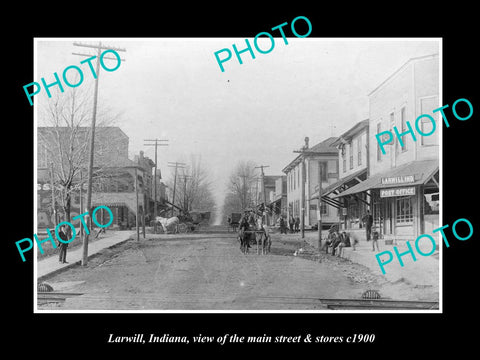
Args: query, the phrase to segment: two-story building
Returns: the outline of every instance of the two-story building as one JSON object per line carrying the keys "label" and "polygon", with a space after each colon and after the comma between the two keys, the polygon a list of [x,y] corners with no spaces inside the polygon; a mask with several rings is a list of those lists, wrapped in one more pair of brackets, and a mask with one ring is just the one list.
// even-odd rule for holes
{"label": "two-story building", "polygon": [[[322,201],[340,210],[340,225],[342,230],[351,230],[362,228],[361,218],[366,212],[368,201],[366,194],[362,193],[356,194],[340,198],[336,198],[337,195],[367,179],[368,167],[369,159],[368,155],[369,139],[369,120],[367,119],[359,122],[338,137],[332,144],[338,149],[339,179],[334,183],[326,187],[321,189],[322,197]],[[317,188],[311,200],[318,200],[318,196],[319,192]]]}
{"label": "two-story building", "polygon": [[[301,217],[301,212],[302,206],[305,210],[305,227],[311,227],[318,223],[317,208],[317,201],[312,199],[320,181],[319,176],[319,167],[322,166],[321,177],[322,188],[325,188],[334,183],[338,180],[338,149],[332,145],[337,139],[336,137],[331,137],[309,148],[309,140],[307,136],[305,139],[305,144],[297,157],[288,164],[282,171],[286,174],[287,180],[287,216]],[[326,227],[338,222],[339,218],[338,209],[331,205],[323,202],[321,211],[323,223]],[[303,198],[301,192],[302,186],[302,182],[304,182],[304,191]],[[304,204],[301,203],[304,198]]]}
{"label": "two-story building", "polygon": [[[85,206],[87,188],[88,140],[90,136],[90,127],[71,128],[67,127],[38,127],[37,164],[37,227],[42,228],[52,228],[57,223],[66,217],[65,195],[69,192],[70,218],[77,216]],[[92,206],[106,205],[111,209],[114,215],[114,225],[132,227],[137,212],[136,205],[135,176],[138,176],[138,201],[140,213],[143,214],[153,210],[152,189],[152,170],[153,162],[141,153],[133,162],[128,157],[129,138],[119,127],[97,127],[95,141],[94,173],[92,187]],[[165,190],[157,183],[157,187],[160,187],[159,198],[164,198]],[[52,182],[56,190],[52,194],[51,187]],[[56,200],[52,207],[52,198]]]}
{"label": "two-story building", "polygon": [[270,207],[272,215],[272,224],[277,224],[280,218],[280,217],[287,218],[287,176],[278,176],[275,180],[275,186],[274,191],[270,191],[269,197],[270,199]]}
{"label": "two-story building", "polygon": [[[339,194],[337,198],[345,198],[350,195],[363,196],[367,199],[374,219],[374,226],[384,239],[396,241],[414,239],[421,234],[428,233],[438,226],[439,206],[439,163],[440,151],[438,130],[441,126],[438,113],[432,111],[439,107],[439,61],[438,54],[410,59],[369,94],[369,175],[366,180]],[[416,141],[407,131],[407,120],[414,129],[417,117],[423,114],[428,114],[435,118],[437,131],[427,138],[416,134]],[[395,137],[391,145],[385,145],[387,153],[383,154],[375,135],[385,130],[389,130],[394,134],[394,125],[401,134],[402,143]],[[433,125],[428,121],[418,123],[424,133],[429,133]]]}

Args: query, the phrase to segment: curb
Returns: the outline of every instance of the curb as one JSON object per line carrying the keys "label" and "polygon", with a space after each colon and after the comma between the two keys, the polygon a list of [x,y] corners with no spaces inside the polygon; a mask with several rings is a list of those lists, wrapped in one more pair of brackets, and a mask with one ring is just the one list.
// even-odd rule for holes
{"label": "curb", "polygon": [[[81,264],[81,260],[79,260],[74,262],[70,262],[64,266],[61,267],[57,269],[51,271],[41,276],[37,277],[37,284],[38,284],[53,276],[58,274],[69,269],[74,266],[79,265]],[[126,242],[132,239],[130,235],[129,237],[116,243],[109,246],[104,247],[95,252],[88,255],[87,259],[90,259],[94,257],[99,255],[99,254],[102,250],[107,249],[113,248]],[[38,268],[38,264],[37,262],[37,266]]]}

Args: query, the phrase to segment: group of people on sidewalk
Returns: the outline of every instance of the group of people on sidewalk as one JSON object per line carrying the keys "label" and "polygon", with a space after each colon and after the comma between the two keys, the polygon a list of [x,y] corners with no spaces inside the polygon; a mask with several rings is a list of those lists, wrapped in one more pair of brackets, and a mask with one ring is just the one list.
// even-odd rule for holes
{"label": "group of people on sidewalk", "polygon": [[356,239],[351,240],[349,235],[344,231],[340,233],[338,230],[338,227],[332,227],[329,231],[328,237],[325,242],[321,245],[320,251],[325,250],[326,254],[328,254],[328,250],[331,249],[331,253],[334,257],[337,252],[337,257],[341,257],[342,252],[343,248],[348,247],[353,247],[353,250],[355,250],[355,246],[358,244],[358,240]]}
{"label": "group of people on sidewalk", "polygon": [[[337,252],[337,256],[341,256],[343,248],[348,247],[353,247],[354,252],[356,250],[355,247],[359,242],[357,238],[351,240],[349,235],[344,231],[340,233],[337,225],[332,227],[329,231],[327,239],[323,244],[320,251],[325,250],[328,255],[328,249],[332,249],[332,256]],[[362,217],[362,221],[366,230],[366,238],[367,242],[372,240],[372,251],[375,251],[375,246],[379,252],[378,242],[379,236],[378,232],[374,228],[372,233],[373,217],[367,209],[367,212],[363,218]]]}
{"label": "group of people on sidewalk", "polygon": [[[360,241],[356,238],[351,239],[349,234],[344,231],[342,232],[339,231],[338,225],[334,225],[329,229],[329,233],[326,240],[322,245],[320,251],[325,250],[327,254],[330,248],[332,255],[342,256],[341,255],[345,247],[353,247],[353,250],[356,250],[355,247]],[[366,231],[366,241],[372,241],[372,250],[375,251],[375,247],[379,252],[379,247],[378,243],[379,235],[377,231],[373,227],[373,217],[368,209],[366,213],[363,217],[362,221]],[[290,233],[295,233],[299,231],[300,220],[299,217],[294,218],[291,214],[288,223],[290,229]],[[280,234],[287,234],[288,229],[286,220],[282,215],[279,220]]]}
{"label": "group of people on sidewalk", "polygon": [[[290,233],[296,233],[300,231],[300,218],[297,216],[295,219],[291,214],[288,221],[288,222]],[[281,216],[279,221],[280,231],[281,234],[287,234],[287,229],[288,231],[287,225],[286,218],[285,220],[283,216]]]}

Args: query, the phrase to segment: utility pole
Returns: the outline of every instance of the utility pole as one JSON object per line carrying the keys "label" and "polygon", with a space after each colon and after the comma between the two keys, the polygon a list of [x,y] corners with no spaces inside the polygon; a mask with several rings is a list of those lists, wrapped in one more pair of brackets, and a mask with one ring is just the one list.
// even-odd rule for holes
{"label": "utility pole", "polygon": [[[80,214],[83,210],[83,172],[81,168],[80,170],[80,186],[79,190],[80,204]],[[83,244],[84,235],[83,228],[84,227],[80,226],[80,236]]]}
{"label": "utility pole", "polygon": [[268,165],[261,165],[254,168],[260,168],[261,170],[261,178],[262,186],[263,200],[264,206],[265,220],[265,224],[269,225],[268,224],[268,220],[267,205],[266,199],[265,182],[264,168],[266,168],[270,166]]}
{"label": "utility pole", "polygon": [[254,204],[256,208],[258,205],[258,180],[260,180],[257,176],[255,179],[255,199]]}
{"label": "utility pole", "polygon": [[[169,145],[161,142],[166,142],[169,140],[159,139],[144,139],[144,141],[149,142],[155,142],[153,143],[147,143],[143,145],[146,146],[155,146],[155,159],[154,164],[155,162],[154,177],[154,220],[156,219],[157,215],[157,147],[160,146],[167,146]],[[157,223],[158,222],[154,221],[154,233],[158,232],[157,231]]]}
{"label": "utility pole", "polygon": [[56,229],[57,223],[57,215],[55,203],[54,184],[54,166],[53,162],[51,162],[50,167],[50,180],[52,203],[52,211],[54,218],[54,223]]}
{"label": "utility pole", "polygon": [[168,162],[168,166],[171,167],[175,167],[174,184],[172,199],[172,208],[171,215],[173,218],[174,212],[175,198],[176,184],[177,174],[178,168],[183,168],[187,165],[184,163],[174,162]]}
{"label": "utility pole", "polygon": [[305,222],[305,159],[304,155],[309,152],[304,149],[296,151],[292,152],[302,154],[301,165],[301,191],[300,210],[301,214],[300,218],[301,236],[302,240],[304,238]]}
{"label": "utility pole", "polygon": [[305,159],[306,158],[302,157],[301,168],[301,220],[301,237],[302,239],[306,236],[304,235],[305,229]]}
{"label": "utility pole", "polygon": [[243,213],[248,207],[247,198],[248,198],[247,194],[246,183],[246,178],[249,176],[245,174],[243,174],[237,175],[243,179],[242,184],[240,196],[242,208]]}
{"label": "utility pole", "polygon": [[135,167],[135,179],[134,186],[135,184],[136,203],[136,231],[137,241],[139,241],[139,209],[138,190],[138,174],[137,167]]}
{"label": "utility pole", "polygon": [[322,230],[322,199],[321,201],[322,195],[322,163],[320,160],[318,163],[319,170],[318,171],[319,180],[318,181],[319,192],[318,203],[318,248],[320,251],[321,247],[321,244],[322,240],[321,236]]}
{"label": "utility pole", "polygon": [[[89,54],[72,53],[73,55],[86,56],[90,58],[97,58],[96,69],[96,76],[94,92],[93,107],[91,127],[91,131],[89,155],[88,177],[87,200],[86,207],[89,214],[90,223],[89,225],[90,229],[92,220],[90,215],[92,211],[91,207],[92,185],[93,172],[94,154],[94,149],[95,131],[97,107],[98,95],[98,86],[100,75],[100,58],[102,49],[121,51],[125,52],[125,49],[116,48],[105,46],[100,41],[98,45],[91,45],[74,42],[73,45],[82,47],[93,48],[97,50],[97,55],[93,56]],[[88,244],[89,236],[86,232],[83,242],[82,266],[86,266],[88,261]],[[104,59],[112,59],[119,60],[116,58],[105,56]],[[121,61],[125,61],[124,59],[120,59]]]}
{"label": "utility pole", "polygon": [[183,179],[184,187],[183,191],[184,193],[184,210],[185,214],[188,213],[189,209],[188,210],[187,192],[187,179],[192,178],[192,176],[183,174],[179,177]]}
{"label": "utility pole", "polygon": [[301,218],[300,217],[301,223],[301,237],[303,240],[304,236],[305,224],[305,179],[306,175],[305,170],[305,155],[313,152],[308,149],[308,137],[305,138],[305,143],[304,147],[300,150],[294,150],[293,153],[299,153],[302,155],[301,158],[301,199],[300,204]]}

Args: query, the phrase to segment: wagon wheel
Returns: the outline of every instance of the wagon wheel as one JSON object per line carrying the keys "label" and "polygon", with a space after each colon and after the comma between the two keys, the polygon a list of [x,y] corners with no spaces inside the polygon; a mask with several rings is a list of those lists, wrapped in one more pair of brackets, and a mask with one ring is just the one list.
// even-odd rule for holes
{"label": "wagon wheel", "polygon": [[178,225],[178,229],[179,233],[186,233],[188,230],[188,228],[186,224],[185,223],[181,223]]}

